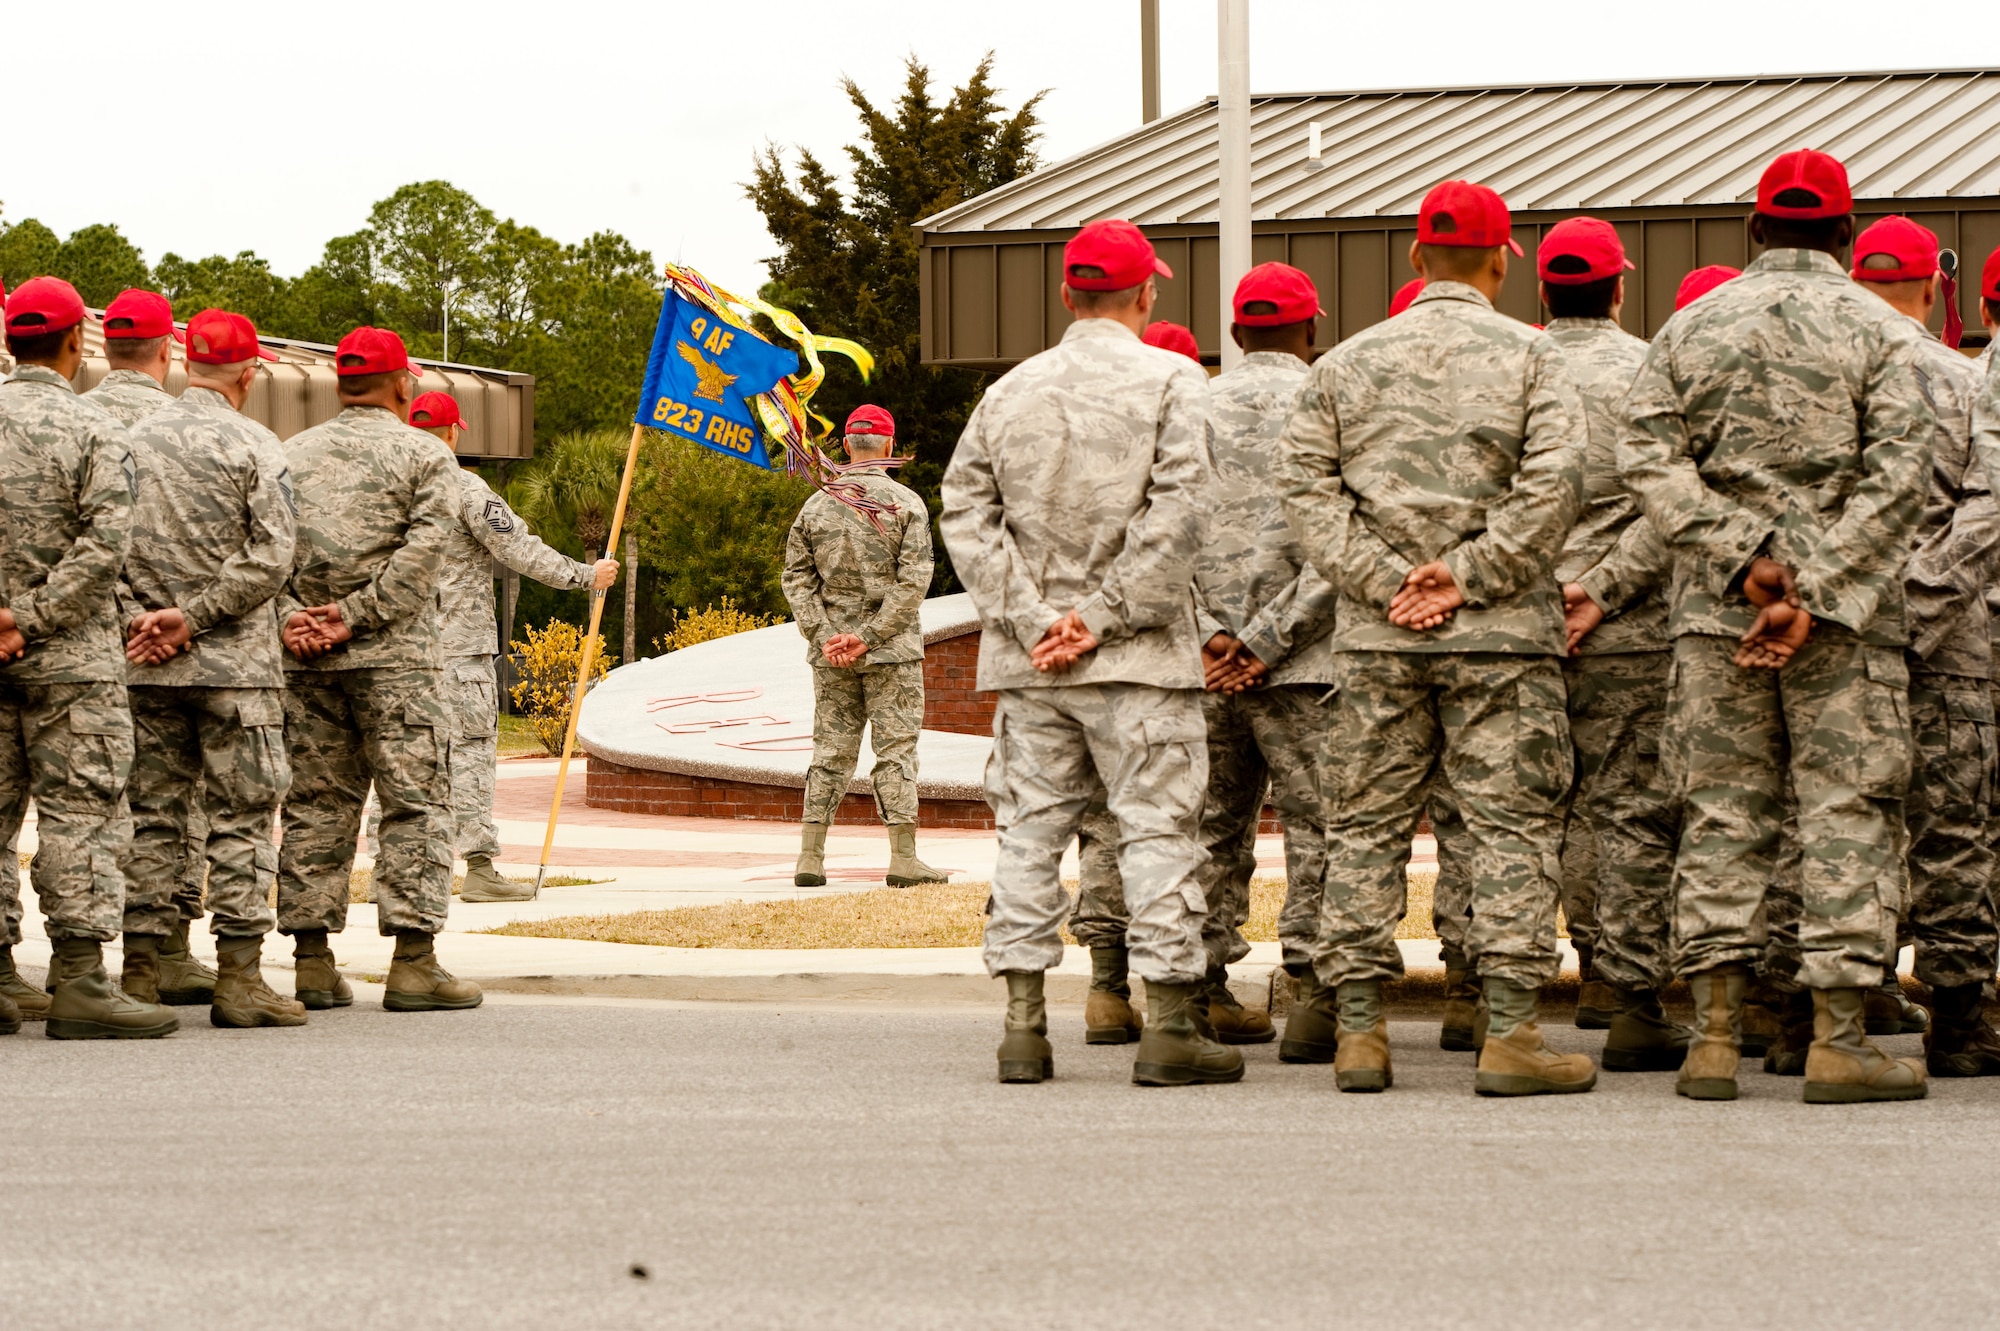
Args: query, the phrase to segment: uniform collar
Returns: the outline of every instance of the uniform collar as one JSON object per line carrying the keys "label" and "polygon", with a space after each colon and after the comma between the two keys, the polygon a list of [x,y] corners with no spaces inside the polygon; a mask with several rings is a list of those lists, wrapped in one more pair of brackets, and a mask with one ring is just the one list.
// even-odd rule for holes
{"label": "uniform collar", "polygon": [[1764,251],[1745,268],[1745,273],[1810,271],[1845,278],[1847,273],[1832,256],[1820,250],[1785,248],[1775,248]]}
{"label": "uniform collar", "polygon": [[11,377],[12,382],[31,382],[57,386],[73,394],[75,390],[70,381],[48,367],[35,364],[20,364],[14,371]]}
{"label": "uniform collar", "polygon": [[1074,339],[1125,339],[1137,342],[1139,338],[1130,328],[1116,320],[1102,317],[1078,318],[1065,330],[1061,342],[1066,343]]}
{"label": "uniform collar", "polygon": [[211,408],[217,408],[233,412],[236,410],[225,395],[215,389],[199,385],[190,385],[182,394],[180,400],[186,403]]}
{"label": "uniform collar", "polygon": [[1441,279],[1428,282],[1412,303],[1416,305],[1435,300],[1451,300],[1469,302],[1491,309],[1491,303],[1483,293],[1469,284],[1447,279]]}
{"label": "uniform collar", "polygon": [[141,371],[127,368],[118,368],[110,371],[102,382],[141,385],[160,393],[164,396],[170,396],[161,384],[151,376]]}
{"label": "uniform collar", "polygon": [[1552,333],[1563,331],[1608,331],[1623,332],[1622,327],[1617,320],[1607,317],[1585,318],[1554,318],[1545,327],[1545,331]]}
{"label": "uniform collar", "polygon": [[1305,366],[1304,362],[1290,352],[1267,351],[1246,352],[1241,362],[1241,366],[1267,366],[1280,367]]}

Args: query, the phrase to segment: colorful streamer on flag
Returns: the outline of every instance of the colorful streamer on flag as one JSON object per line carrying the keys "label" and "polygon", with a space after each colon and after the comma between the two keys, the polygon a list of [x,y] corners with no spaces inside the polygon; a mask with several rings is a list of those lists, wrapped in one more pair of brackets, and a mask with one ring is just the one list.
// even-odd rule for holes
{"label": "colorful streamer on flag", "polygon": [[769,441],[782,452],[786,472],[806,477],[817,488],[861,514],[880,530],[882,514],[896,512],[896,505],[872,498],[860,483],[845,478],[850,472],[883,470],[900,465],[906,459],[896,457],[843,464],[833,461],[817,443],[832,432],[834,423],[810,409],[810,401],[826,377],[821,352],[843,355],[858,367],[865,382],[871,377],[875,361],[867,350],[851,340],[812,334],[795,314],[756,297],[743,298],[713,285],[695,269],[670,263],[664,269],[669,292],[709,311],[713,316],[753,336],[760,336],[749,317],[762,313],[780,333],[797,344],[809,368],[780,382],[772,389],[751,398]]}

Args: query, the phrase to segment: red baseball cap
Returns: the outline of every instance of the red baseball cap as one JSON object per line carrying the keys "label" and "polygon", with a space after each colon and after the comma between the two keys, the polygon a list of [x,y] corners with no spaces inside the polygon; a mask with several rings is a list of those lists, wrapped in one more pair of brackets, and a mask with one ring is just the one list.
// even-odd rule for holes
{"label": "red baseball cap", "polygon": [[[1613,225],[1600,219],[1584,216],[1565,219],[1552,227],[1539,244],[1537,270],[1542,281],[1559,285],[1579,285],[1601,280],[1635,268],[1627,257],[1617,230]],[[1566,258],[1581,261],[1584,266],[1580,271],[1570,264],[1563,270],[1551,269],[1552,260]]]}
{"label": "red baseball cap", "polygon": [[1405,311],[1413,304],[1425,287],[1426,283],[1424,278],[1413,278],[1402,286],[1393,296],[1388,309],[1388,317],[1393,318]]}
{"label": "red baseball cap", "polygon": [[420,376],[423,371],[410,363],[404,343],[393,331],[361,325],[341,339],[336,349],[336,374],[341,377],[375,374],[407,369]]}
{"label": "red baseball cap", "polygon": [[[1173,277],[1172,270],[1158,258],[1151,243],[1134,223],[1120,219],[1107,219],[1087,224],[1066,244],[1064,254],[1064,282],[1075,291],[1116,291],[1138,286],[1150,276]],[[1076,276],[1076,267],[1100,268],[1105,276],[1094,278]]]}
{"label": "red baseball cap", "polygon": [[169,336],[178,341],[184,340],[175,327],[170,302],[158,293],[140,289],[127,289],[112,300],[105,309],[102,322],[104,335],[106,339],[146,339]]}
{"label": "red baseball cap", "polygon": [[1182,325],[1168,321],[1158,321],[1149,324],[1142,334],[1140,339],[1147,345],[1183,355],[1199,364],[1200,358],[1197,342],[1191,331]]}
{"label": "red baseball cap", "polygon": [[[1896,282],[1928,278],[1938,273],[1939,243],[1934,232],[1906,217],[1898,215],[1881,219],[1866,228],[1854,244],[1851,278],[1864,282]],[[1880,255],[1894,261],[1894,267],[1868,267],[1864,260]]]}
{"label": "red baseball cap", "polygon": [[412,404],[408,423],[419,429],[434,429],[465,424],[458,405],[452,396],[443,392],[433,391],[419,395]]}
{"label": "red baseball cap", "polygon": [[[1324,316],[1314,283],[1302,270],[1280,262],[1268,262],[1254,267],[1238,282],[1233,299],[1233,315],[1235,323],[1248,327],[1269,327],[1286,325]],[[1276,307],[1271,312],[1247,313],[1246,307],[1255,302],[1266,302]]]}
{"label": "red baseball cap", "polygon": [[7,300],[4,313],[6,333],[31,337],[67,330],[81,323],[85,316],[85,307],[75,288],[68,282],[56,277],[43,276],[29,279],[18,287]]}
{"label": "red baseball cap", "polygon": [[896,431],[893,416],[886,409],[870,404],[864,404],[854,409],[847,418],[842,433],[848,435],[872,435],[894,437]]}
{"label": "red baseball cap", "polygon": [[[1759,181],[1755,211],[1773,217],[1807,220],[1844,216],[1852,211],[1852,196],[1846,169],[1839,159],[1807,148],[1779,155],[1764,171]],[[1796,189],[1812,197],[1813,202],[1778,204],[1778,195]]]}
{"label": "red baseball cap", "polygon": [[202,364],[233,364],[254,359],[276,361],[278,357],[260,345],[252,320],[237,313],[212,308],[201,311],[188,321],[186,339],[188,361]]}
{"label": "red baseball cap", "polygon": [[1983,267],[1980,286],[1981,297],[2000,302],[2000,248],[1996,248],[1988,257]]}
{"label": "red baseball cap", "polygon": [[1682,279],[1675,296],[1674,307],[1676,311],[1684,308],[1710,291],[1741,274],[1741,270],[1725,265],[1711,265],[1691,271]]}
{"label": "red baseball cap", "polygon": [[1461,180],[1440,183],[1426,195],[1419,210],[1418,241],[1424,244],[1478,248],[1506,245],[1517,257],[1524,251],[1511,237],[1511,219],[1508,207],[1496,192],[1480,184]]}

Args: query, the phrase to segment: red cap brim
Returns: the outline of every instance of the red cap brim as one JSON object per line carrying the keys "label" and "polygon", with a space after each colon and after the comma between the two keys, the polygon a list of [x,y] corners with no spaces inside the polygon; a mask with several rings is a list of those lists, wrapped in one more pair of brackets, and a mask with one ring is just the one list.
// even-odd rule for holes
{"label": "red cap brim", "polygon": [[1525,257],[1523,249],[1518,242],[1510,236],[1506,242],[1507,246],[1516,257]]}
{"label": "red cap brim", "polygon": [[1158,276],[1169,279],[1173,278],[1173,273],[1170,267],[1162,260],[1155,256],[1153,261],[1154,271]]}

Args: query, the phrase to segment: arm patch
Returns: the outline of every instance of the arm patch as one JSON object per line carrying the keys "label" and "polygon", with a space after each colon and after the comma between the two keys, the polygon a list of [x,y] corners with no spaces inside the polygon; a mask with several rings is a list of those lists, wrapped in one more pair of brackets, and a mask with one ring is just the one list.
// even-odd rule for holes
{"label": "arm patch", "polygon": [[504,535],[512,533],[516,528],[513,516],[504,501],[496,497],[485,502],[483,513],[483,517],[488,526],[496,533]]}

